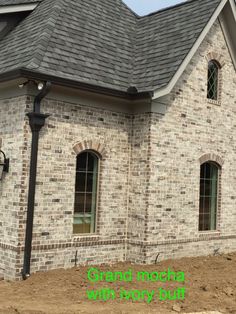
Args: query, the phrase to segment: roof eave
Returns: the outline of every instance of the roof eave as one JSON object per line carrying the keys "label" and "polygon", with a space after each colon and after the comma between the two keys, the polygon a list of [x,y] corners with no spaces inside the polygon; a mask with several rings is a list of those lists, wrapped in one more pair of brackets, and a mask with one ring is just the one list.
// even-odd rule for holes
{"label": "roof eave", "polygon": [[66,87],[79,89],[82,91],[86,91],[100,94],[110,96],[121,98],[132,101],[142,99],[150,99],[154,96],[152,91],[132,93],[117,90],[105,87],[90,84],[73,80],[71,79],[63,78],[55,76],[48,74],[41,73],[23,68],[18,69],[3,73],[0,76],[0,82],[4,82],[20,78],[24,78],[33,80],[44,81],[49,81],[53,84]]}

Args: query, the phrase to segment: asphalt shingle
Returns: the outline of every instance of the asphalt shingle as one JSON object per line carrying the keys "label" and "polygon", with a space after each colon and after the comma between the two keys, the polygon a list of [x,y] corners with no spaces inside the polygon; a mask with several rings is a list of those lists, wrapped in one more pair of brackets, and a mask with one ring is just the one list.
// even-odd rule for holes
{"label": "asphalt shingle", "polygon": [[190,1],[182,5],[178,6],[149,15],[138,20],[138,27],[136,40],[135,63],[133,74],[133,82],[139,90],[155,90],[167,85],[200,35],[216,8],[220,4],[220,0],[197,0]]}
{"label": "asphalt shingle", "polygon": [[[0,42],[0,75],[14,69],[24,68],[36,71],[40,73],[71,79],[75,81],[123,91],[127,91],[130,86],[136,86],[139,92],[155,90],[167,85],[207,24],[210,18],[222,0],[193,0],[177,6],[143,17],[139,17],[129,10],[121,0],[42,0],[34,11]],[[8,1],[0,0],[0,5],[40,2],[32,0],[14,0]]]}

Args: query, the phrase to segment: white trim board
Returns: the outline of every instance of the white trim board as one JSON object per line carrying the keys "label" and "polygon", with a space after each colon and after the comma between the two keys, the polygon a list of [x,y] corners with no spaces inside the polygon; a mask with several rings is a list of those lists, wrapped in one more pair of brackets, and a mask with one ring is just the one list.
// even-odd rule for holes
{"label": "white trim board", "polygon": [[234,0],[231,0],[229,1],[232,9],[232,11],[236,22],[236,6]]}
{"label": "white trim board", "polygon": [[231,29],[234,29],[236,22],[236,20],[235,7],[232,7],[232,3],[230,2],[229,2],[224,10],[220,15],[219,17],[219,21],[225,40],[235,69],[236,71],[236,38],[232,32],[231,34]]}
{"label": "white trim board", "polygon": [[222,0],[218,7],[217,8],[206,26],[200,35],[190,51],[173,77],[167,86],[161,89],[154,91],[154,94],[153,99],[156,99],[166,95],[170,93],[183,73],[189,63],[193,57],[199,47],[205,38],[210,29],[216,20],[223,9],[227,2],[228,1],[230,1],[232,9],[233,9],[232,0]]}
{"label": "white trim board", "polygon": [[39,3],[35,3],[33,4],[14,5],[9,5],[0,7],[0,14],[15,13],[19,12],[32,11],[35,9],[38,4]]}

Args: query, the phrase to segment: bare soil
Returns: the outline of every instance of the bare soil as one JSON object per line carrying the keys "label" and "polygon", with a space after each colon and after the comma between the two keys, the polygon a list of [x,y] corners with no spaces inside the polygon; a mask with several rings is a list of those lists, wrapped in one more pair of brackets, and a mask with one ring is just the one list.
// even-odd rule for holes
{"label": "bare soil", "polygon": [[[31,276],[28,280],[19,282],[12,282],[0,281],[0,314],[61,314],[84,313],[112,313],[117,314],[158,313],[162,314],[175,313],[187,313],[213,311],[218,311],[222,313],[236,314],[236,253],[231,254],[205,257],[191,258],[185,258],[177,260],[170,260],[161,262],[154,265],[135,265],[127,263],[121,263],[114,265],[108,265],[96,266],[102,271],[127,271],[131,268],[134,275],[138,271],[156,272],[165,271],[169,268],[173,271],[185,273],[185,283],[171,282],[142,282],[134,280],[133,282],[120,282],[110,283],[106,282],[90,283],[87,277],[87,273],[91,266],[75,268],[68,270],[58,270],[45,273],[38,273]],[[114,289],[118,296],[121,287],[127,290],[152,290],[159,291],[160,286],[164,289],[173,291],[180,287],[186,287],[186,291],[185,300],[167,301],[160,301],[157,297],[148,305],[146,301],[120,300],[119,296],[115,300],[103,301],[89,301],[86,292],[88,290],[103,288],[107,288]]]}

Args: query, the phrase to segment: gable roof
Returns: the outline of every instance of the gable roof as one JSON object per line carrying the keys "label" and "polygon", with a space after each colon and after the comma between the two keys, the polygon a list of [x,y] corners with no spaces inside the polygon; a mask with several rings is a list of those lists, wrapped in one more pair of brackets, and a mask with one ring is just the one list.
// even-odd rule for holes
{"label": "gable roof", "polygon": [[41,75],[50,76],[121,92],[126,92],[130,86],[135,86],[139,93],[159,90],[168,85],[173,78],[216,11],[227,0],[192,0],[170,8],[142,17],[137,16],[120,0],[43,0],[39,1],[29,0],[0,0],[0,6],[8,4],[25,4],[39,2],[35,10],[0,42],[0,77],[6,78],[8,73],[17,69],[21,69]]}
{"label": "gable roof", "polygon": [[221,0],[199,0],[195,1],[190,1],[170,9],[160,11],[155,14],[151,14],[138,20],[138,29],[137,33],[135,67],[133,76],[138,89],[144,90],[148,89],[155,90],[167,85],[179,67],[215,11]]}

